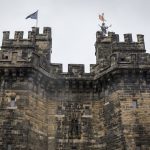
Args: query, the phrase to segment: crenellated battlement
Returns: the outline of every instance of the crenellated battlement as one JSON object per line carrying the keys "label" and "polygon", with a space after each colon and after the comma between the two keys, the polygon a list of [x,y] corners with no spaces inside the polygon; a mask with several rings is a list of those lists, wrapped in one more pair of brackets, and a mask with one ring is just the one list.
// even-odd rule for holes
{"label": "crenellated battlement", "polygon": [[108,36],[103,36],[101,32],[99,31],[97,31],[96,34],[96,44],[99,43],[108,43],[115,42],[119,42],[119,35],[117,34],[114,33],[116,32],[108,32]]}
{"label": "crenellated battlement", "polygon": [[70,77],[84,77],[86,76],[87,78],[87,75],[92,76],[92,74],[90,73],[86,73],[85,70],[84,64],[68,64],[68,70],[67,72],[63,72],[63,65],[58,63],[51,63],[50,66],[50,73],[52,74],[59,75],[65,77],[63,76]]}
{"label": "crenellated battlement", "polygon": [[123,51],[121,50],[136,52],[134,51],[139,52],[145,52],[145,46],[144,39],[144,35],[138,34],[137,36],[137,40],[135,43],[132,38],[132,34],[124,34],[124,41],[122,42],[116,42],[112,43],[112,51]]}
{"label": "crenellated battlement", "polygon": [[[39,28],[35,27],[32,27],[32,31],[28,31],[28,37],[26,40],[23,36],[24,32],[22,31],[15,31],[14,38],[11,40],[9,36],[10,32],[5,30],[3,33],[2,50],[0,54],[0,60],[2,64],[17,64],[15,65],[29,64],[29,63],[36,67],[45,70],[49,74],[56,76],[69,77],[75,77],[75,78],[88,76],[84,69],[84,64],[68,64],[68,71],[63,73],[62,64],[50,63],[50,57],[52,41],[51,36],[51,28],[47,27],[43,27],[43,33],[39,33]],[[133,41],[132,34],[124,34],[124,41],[120,43],[119,35],[114,32],[108,32],[107,36],[102,35],[100,31],[96,31],[96,41],[95,45],[96,51],[96,58],[97,62],[96,65],[91,65],[89,76],[92,76],[94,72],[100,71],[100,72],[106,69],[106,68],[110,68],[113,64],[123,64],[127,63],[130,64],[140,61],[138,57],[145,53],[144,35],[138,34],[136,43]],[[149,63],[145,57],[147,58],[147,54],[144,58],[144,60]],[[140,55],[136,56],[132,56],[136,53]],[[136,59],[133,57],[137,57]]]}
{"label": "crenellated battlement", "polygon": [[49,27],[45,27],[43,28],[43,32],[41,35],[39,32],[39,28],[37,27],[32,27],[32,31],[29,31],[28,34],[28,39],[24,39],[23,37],[24,33],[23,31],[15,31],[14,36],[14,38],[12,39],[10,39],[10,32],[8,31],[4,31],[3,34],[3,38],[2,45],[8,45],[9,47],[8,43],[4,43],[7,41],[7,42],[10,41],[21,41],[19,42],[28,41],[26,40],[31,41],[33,40],[33,38],[40,40],[51,40],[51,28]]}
{"label": "crenellated battlement", "polygon": [[120,43],[133,43],[144,44],[144,35],[140,34],[137,34],[137,42],[133,42],[132,35],[133,34],[128,33],[130,34],[124,34],[124,41],[122,42],[120,42],[119,35],[117,34],[114,33],[116,32],[108,32],[108,35],[107,36],[103,36],[100,31],[97,31],[96,34],[96,44],[99,43],[115,43],[113,42]]}
{"label": "crenellated battlement", "polygon": [[84,72],[84,65],[82,64],[69,64],[68,67],[68,73],[73,74],[77,74],[80,75],[78,74],[82,75]]}
{"label": "crenellated battlement", "polygon": [[132,34],[124,34],[124,41],[120,41],[119,36],[118,34],[115,34],[115,32],[108,32],[108,35],[104,37],[100,31],[97,31],[96,34],[96,41],[95,45],[96,53],[95,52],[96,58],[96,62],[99,63],[104,60],[106,61],[106,66],[107,66],[109,62],[109,58],[112,53],[116,52],[127,53],[125,52],[138,53],[142,53],[146,51],[145,49],[144,36],[145,35],[139,34],[137,36],[137,40],[135,43],[132,38]]}
{"label": "crenellated battlement", "polygon": [[10,32],[8,31],[4,31],[3,34],[2,46],[1,49],[4,50],[17,50],[15,49],[19,50],[23,50],[32,52],[34,51],[43,56],[50,62],[52,43],[51,32],[51,28],[49,27],[45,27],[43,28],[43,32],[41,35],[39,32],[39,28],[35,27],[32,27],[32,31],[29,31],[28,33],[28,37],[27,39],[23,38],[24,31],[15,31],[14,38],[12,39],[10,39]]}

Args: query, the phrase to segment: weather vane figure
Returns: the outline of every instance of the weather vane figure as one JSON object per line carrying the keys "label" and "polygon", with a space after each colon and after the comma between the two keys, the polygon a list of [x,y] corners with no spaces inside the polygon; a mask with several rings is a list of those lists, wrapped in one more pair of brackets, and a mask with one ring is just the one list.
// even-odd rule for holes
{"label": "weather vane figure", "polygon": [[99,18],[101,22],[102,20],[102,25],[99,24],[99,25],[101,29],[102,34],[104,37],[107,33],[108,28],[112,26],[113,25],[107,26],[105,25],[105,21],[106,21],[104,17],[104,13],[101,14],[103,15],[99,15]]}

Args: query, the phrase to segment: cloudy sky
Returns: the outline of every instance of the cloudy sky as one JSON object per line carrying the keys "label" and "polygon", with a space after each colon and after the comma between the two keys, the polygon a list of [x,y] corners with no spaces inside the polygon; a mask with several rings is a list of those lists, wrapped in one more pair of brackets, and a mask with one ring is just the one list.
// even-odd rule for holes
{"label": "cloudy sky", "polygon": [[39,9],[39,20],[38,25],[40,28],[40,32],[42,32],[42,28],[46,26],[52,27],[52,37],[53,41],[52,48],[52,62],[57,63],[63,63],[64,71],[67,71],[67,64],[72,63],[85,64],[86,71],[89,72],[89,64],[95,64],[95,47],[94,49],[95,35],[96,31],[100,29],[98,25],[100,22],[98,18],[98,15],[104,12],[106,20],[107,25],[113,24],[109,31],[115,32],[120,35],[120,40],[123,41],[123,34],[128,33],[133,33],[133,40],[136,41],[136,34],[144,34],[147,52],[150,52],[150,42],[149,44],[150,36],[150,0],[0,0],[0,43],[2,38],[2,32],[6,30],[11,32],[10,37],[13,38],[14,31],[24,31],[24,37],[27,38],[27,33],[35,24],[35,20],[29,19],[26,20],[25,17]]}

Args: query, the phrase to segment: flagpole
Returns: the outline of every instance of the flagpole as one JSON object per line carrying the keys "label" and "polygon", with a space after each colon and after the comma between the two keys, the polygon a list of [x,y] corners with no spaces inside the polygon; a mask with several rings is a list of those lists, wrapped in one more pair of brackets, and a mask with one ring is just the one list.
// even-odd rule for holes
{"label": "flagpole", "polygon": [[36,23],[36,27],[38,27],[38,9],[37,11],[37,16]]}
{"label": "flagpole", "polygon": [[38,27],[38,17],[36,20],[36,27]]}

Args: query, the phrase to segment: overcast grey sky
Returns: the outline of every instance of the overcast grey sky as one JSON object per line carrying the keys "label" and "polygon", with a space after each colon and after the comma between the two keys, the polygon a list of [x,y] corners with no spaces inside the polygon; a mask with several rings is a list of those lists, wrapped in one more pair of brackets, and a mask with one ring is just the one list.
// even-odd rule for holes
{"label": "overcast grey sky", "polygon": [[67,71],[67,64],[72,63],[85,64],[86,70],[87,72],[89,69],[89,64],[95,64],[95,47],[94,49],[95,35],[96,31],[99,30],[99,23],[98,15],[104,12],[106,20],[108,25],[112,24],[110,31],[115,32],[120,35],[121,42],[123,39],[123,34],[128,33],[133,33],[133,40],[136,41],[136,34],[145,34],[145,41],[147,52],[150,52],[150,42],[149,44],[150,36],[149,32],[150,30],[150,18],[149,20],[150,12],[150,0],[0,0],[0,21],[1,19],[0,28],[0,43],[2,38],[2,32],[6,30],[11,32],[10,36],[13,39],[14,31],[19,30],[25,32],[25,38],[27,37],[27,33],[35,24],[35,20],[29,19],[26,20],[25,17],[39,9],[39,21],[38,25],[40,28],[40,32],[42,32],[42,27],[47,26],[52,27],[52,37],[53,41],[52,46],[52,62],[57,63],[63,63],[64,71]]}

